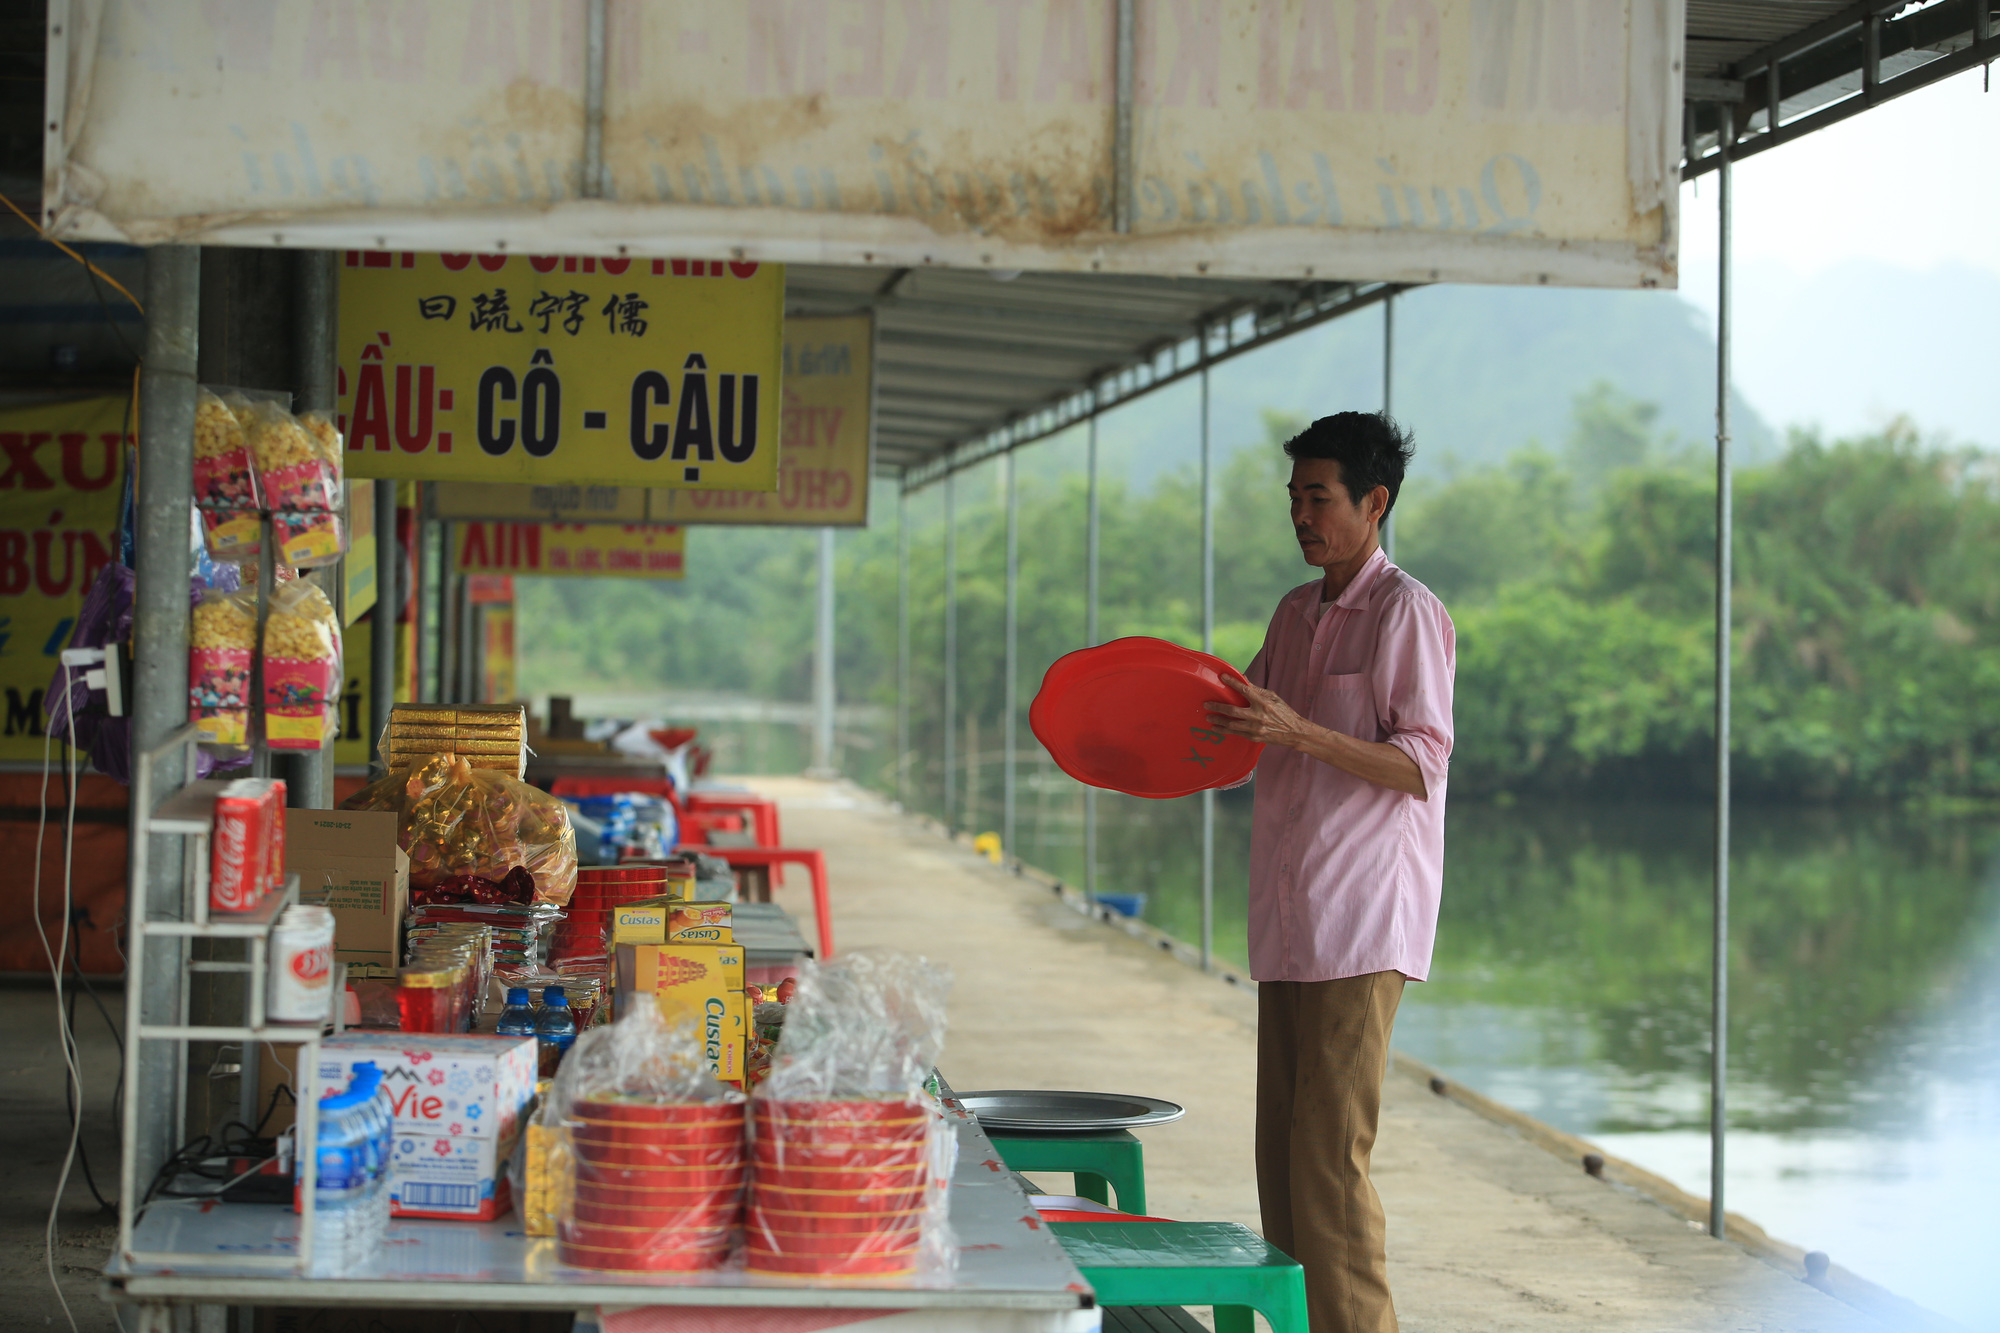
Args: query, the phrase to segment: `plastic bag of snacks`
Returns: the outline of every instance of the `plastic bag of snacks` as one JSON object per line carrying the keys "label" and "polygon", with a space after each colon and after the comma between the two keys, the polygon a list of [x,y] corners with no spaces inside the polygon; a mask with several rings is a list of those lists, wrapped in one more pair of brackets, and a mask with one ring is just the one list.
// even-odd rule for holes
{"label": "plastic bag of snacks", "polygon": [[190,635],[189,674],[189,705],[201,742],[238,748],[248,744],[249,696],[252,657],[257,638],[254,594],[210,592],[193,608]]}
{"label": "plastic bag of snacks", "polygon": [[746,1169],[745,1104],[742,1095],[713,1077],[694,1024],[669,1025],[654,1005],[639,1005],[618,1022],[584,1032],[564,1060],[538,1118],[560,1130],[549,1147],[546,1167],[562,1262],[576,1268],[659,1273],[710,1271],[724,1264],[738,1228]]}
{"label": "plastic bag of snacks", "polygon": [[942,1047],[949,975],[920,957],[857,951],[825,965],[803,964],[768,1076],[753,1100],[754,1151],[746,1227],[746,1268],[755,1273],[812,1276],[937,1278],[955,1266],[957,1247],[948,1227],[946,1191],[956,1159],[957,1136],[924,1088]]}
{"label": "plastic bag of snacks", "polygon": [[324,413],[311,412],[295,418],[272,405],[260,404],[250,438],[253,456],[267,505],[273,510],[274,541],[283,558],[301,569],[321,566],[337,560],[347,546],[340,513],[342,494],[341,436]]}
{"label": "plastic bag of snacks", "polygon": [[236,559],[257,552],[261,543],[260,511],[263,501],[251,455],[247,425],[252,408],[247,399],[226,400],[204,387],[198,388],[193,441],[194,496],[201,513],[208,550],[217,559]]}
{"label": "plastic bag of snacks", "polygon": [[565,807],[555,797],[503,773],[473,768],[463,757],[440,754],[414,767],[394,770],[348,799],[343,809],[395,811],[399,817],[399,845],[409,854],[412,903],[457,902],[566,904],[573,890],[576,874],[575,840]]}
{"label": "plastic bag of snacks", "polygon": [[338,705],[342,683],[341,636],[337,615],[322,590],[308,581],[294,580],[275,587],[264,631],[264,690],[265,730],[268,743],[273,749],[319,749],[338,734]]}

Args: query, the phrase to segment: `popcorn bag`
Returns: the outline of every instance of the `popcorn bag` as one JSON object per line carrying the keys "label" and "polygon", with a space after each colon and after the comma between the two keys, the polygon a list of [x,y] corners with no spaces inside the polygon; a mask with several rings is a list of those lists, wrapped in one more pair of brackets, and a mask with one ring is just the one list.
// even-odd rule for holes
{"label": "popcorn bag", "polygon": [[560,1259],[570,1267],[602,1271],[694,1274],[720,1268],[730,1253],[739,1222],[746,1168],[744,1098],[713,1076],[692,1024],[669,1025],[655,1006],[638,1006],[616,1023],[584,1032],[565,1059],[538,1119],[556,1131],[549,1144],[546,1170]]}
{"label": "popcorn bag", "polygon": [[193,441],[193,488],[210,554],[219,559],[238,559],[260,549],[262,496],[253,466],[246,420],[252,409],[247,400],[226,401],[206,387],[198,388]]}
{"label": "popcorn bag", "polygon": [[349,798],[343,809],[396,811],[399,818],[399,843],[409,857],[412,905],[460,902],[566,905],[574,889],[577,869],[575,835],[561,801],[511,776],[473,767],[464,757],[439,753],[412,767],[395,769]]}
{"label": "popcorn bag", "polygon": [[341,518],[342,440],[331,420],[324,413],[312,412],[296,417],[273,404],[253,404],[254,419],[249,434],[252,456],[267,505],[273,510],[274,541],[283,559],[300,568],[318,567],[336,561],[347,546]]}
{"label": "popcorn bag", "polygon": [[807,1277],[904,1277],[930,1281],[951,1273],[957,1246],[948,1225],[947,1190],[956,1159],[957,1138],[923,1088],[941,1050],[949,975],[918,956],[857,951],[828,964],[804,963],[768,1077],[753,1102],[754,1155],[746,1225],[746,1269],[753,1273]]}
{"label": "popcorn bag", "polygon": [[251,593],[210,593],[193,609],[190,636],[189,675],[189,708],[201,742],[232,747],[248,745],[249,697],[252,656],[256,643],[255,601]]}
{"label": "popcorn bag", "polygon": [[275,588],[264,632],[264,692],[265,734],[271,749],[317,750],[336,735],[342,674],[340,631],[337,616],[323,592],[314,585],[299,579]]}

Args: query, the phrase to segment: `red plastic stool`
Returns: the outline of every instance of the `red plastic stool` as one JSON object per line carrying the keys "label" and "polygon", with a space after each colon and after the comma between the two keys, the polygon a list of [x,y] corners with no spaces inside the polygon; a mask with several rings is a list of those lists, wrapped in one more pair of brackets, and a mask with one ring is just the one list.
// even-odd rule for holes
{"label": "red plastic stool", "polygon": [[702,852],[728,862],[732,868],[757,867],[770,871],[784,865],[800,865],[805,867],[811,876],[818,941],[818,957],[822,960],[833,957],[834,949],[828,879],[824,854],[818,850],[765,847],[750,848],[728,847],[707,847]]}

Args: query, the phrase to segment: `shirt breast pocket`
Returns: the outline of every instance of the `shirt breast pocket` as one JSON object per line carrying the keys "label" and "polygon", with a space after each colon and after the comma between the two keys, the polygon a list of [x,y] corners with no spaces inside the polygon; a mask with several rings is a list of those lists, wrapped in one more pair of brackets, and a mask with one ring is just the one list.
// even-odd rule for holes
{"label": "shirt breast pocket", "polygon": [[1321,677],[1310,719],[1323,726],[1364,741],[1377,741],[1379,728],[1375,710],[1372,686],[1366,673],[1330,674]]}

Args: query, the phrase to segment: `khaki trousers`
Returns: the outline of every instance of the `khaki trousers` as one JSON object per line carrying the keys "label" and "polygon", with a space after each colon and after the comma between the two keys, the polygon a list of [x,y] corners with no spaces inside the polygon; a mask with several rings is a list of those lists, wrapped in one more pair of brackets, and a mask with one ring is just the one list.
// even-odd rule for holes
{"label": "khaki trousers", "polygon": [[1394,1333],[1397,1324],[1387,1279],[1384,1212],[1369,1176],[1393,1021],[1406,978],[1390,971],[1318,982],[1261,982],[1259,988],[1256,1163],[1265,1240],[1299,1261],[1304,1269],[1311,1333]]}

